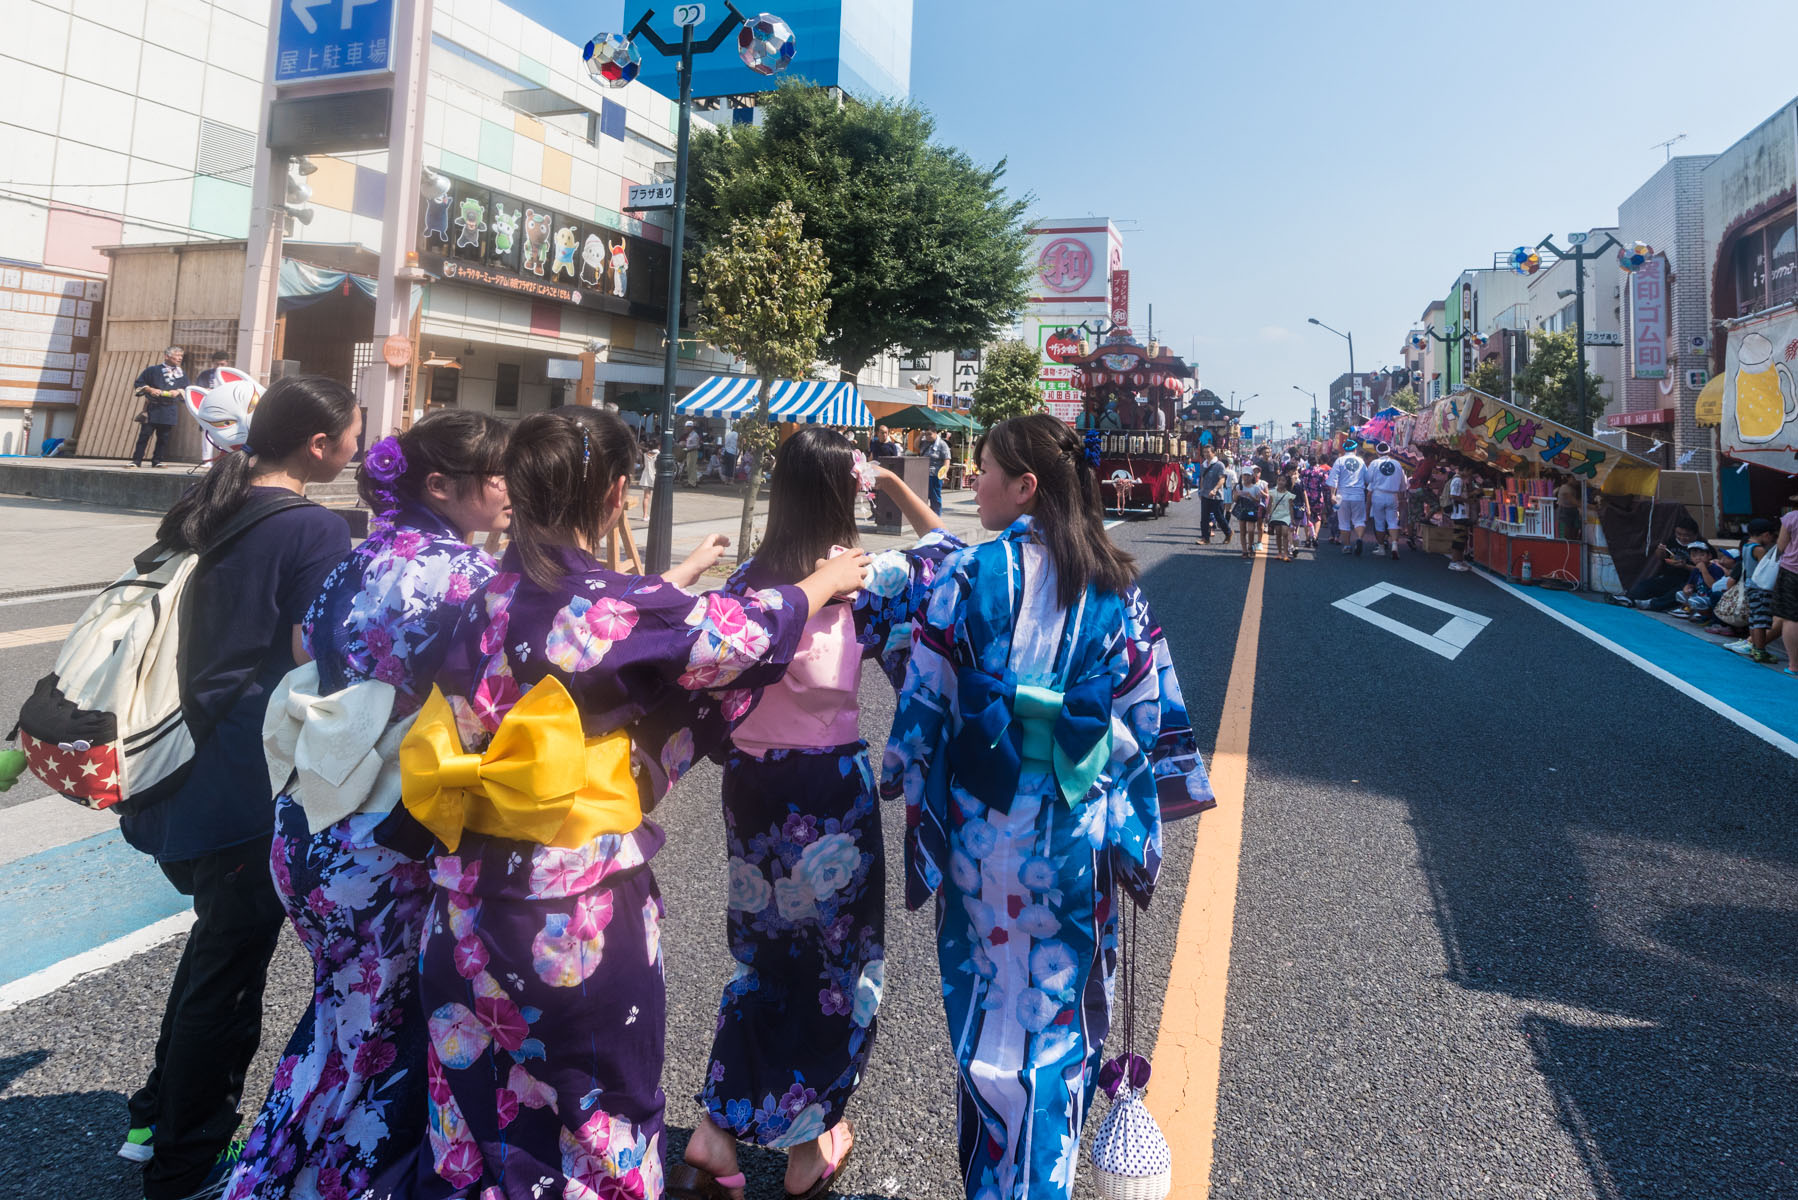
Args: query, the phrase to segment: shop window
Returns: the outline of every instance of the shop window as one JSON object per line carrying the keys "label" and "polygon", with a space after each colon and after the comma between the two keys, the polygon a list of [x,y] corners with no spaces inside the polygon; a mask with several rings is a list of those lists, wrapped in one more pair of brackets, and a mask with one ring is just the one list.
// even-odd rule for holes
{"label": "shop window", "polygon": [[1791,215],[1769,226],[1767,230],[1768,256],[1768,307],[1773,307],[1798,297],[1798,221]]}
{"label": "shop window", "polygon": [[520,376],[520,368],[518,364],[500,363],[497,367],[497,373],[494,406],[497,411],[516,411],[518,407]]}
{"label": "shop window", "polygon": [[451,407],[457,406],[461,371],[451,368],[439,368],[432,371],[429,402],[432,407],[444,406]]}
{"label": "shop window", "polygon": [[1747,316],[1798,298],[1798,232],[1793,214],[1783,214],[1739,235],[1730,250],[1730,259],[1734,281],[1736,316]]}
{"label": "shop window", "polygon": [[899,355],[898,369],[902,371],[928,371],[931,366],[931,355],[927,352],[919,352],[908,350]]}

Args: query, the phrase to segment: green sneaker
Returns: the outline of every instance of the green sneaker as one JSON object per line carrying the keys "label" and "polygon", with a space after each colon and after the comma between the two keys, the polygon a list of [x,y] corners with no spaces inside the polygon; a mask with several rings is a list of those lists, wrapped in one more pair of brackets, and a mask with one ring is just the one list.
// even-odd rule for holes
{"label": "green sneaker", "polygon": [[129,1129],[126,1139],[117,1150],[118,1157],[140,1164],[149,1162],[154,1156],[153,1144],[154,1126],[148,1127],[133,1127]]}

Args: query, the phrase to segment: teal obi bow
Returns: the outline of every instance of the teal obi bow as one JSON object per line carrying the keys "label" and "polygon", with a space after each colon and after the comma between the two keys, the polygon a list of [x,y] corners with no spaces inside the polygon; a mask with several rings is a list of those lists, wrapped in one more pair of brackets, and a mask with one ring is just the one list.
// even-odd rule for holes
{"label": "teal obi bow", "polygon": [[1084,798],[1109,762],[1112,746],[1110,677],[1102,675],[1083,681],[1063,692],[1003,679],[981,671],[963,670],[959,677],[963,727],[949,742],[949,758],[957,783],[989,806],[1007,813],[1025,773],[1052,775],[1064,802],[1071,806]]}

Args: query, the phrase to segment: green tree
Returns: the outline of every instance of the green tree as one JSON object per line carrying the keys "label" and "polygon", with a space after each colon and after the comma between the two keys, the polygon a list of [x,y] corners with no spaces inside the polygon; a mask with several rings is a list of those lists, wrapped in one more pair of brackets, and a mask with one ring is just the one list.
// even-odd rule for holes
{"label": "green tree", "polygon": [[964,152],[932,143],[934,124],[928,113],[906,102],[842,100],[803,81],[790,80],[760,100],[760,125],[732,125],[693,141],[688,228],[702,250],[732,237],[733,222],[788,201],[804,220],[809,235],[820,240],[830,264],[830,310],[823,350],[850,379],[882,351],[905,348],[921,352],[985,345],[1027,298],[1025,212],[1029,198],[1012,199],[1001,186],[1006,164],[979,167]]}
{"label": "green tree", "polygon": [[1604,411],[1605,402],[1599,391],[1605,380],[1585,366],[1587,419],[1583,427],[1579,422],[1576,386],[1579,375],[1579,358],[1574,329],[1555,332],[1536,332],[1532,334],[1532,351],[1529,361],[1514,377],[1514,385],[1530,409],[1542,416],[1584,433],[1591,433],[1593,420]]}
{"label": "green tree", "polygon": [[1387,406],[1395,407],[1406,413],[1415,413],[1420,405],[1418,395],[1414,387],[1407,387],[1389,396],[1387,400]]}
{"label": "green tree", "polygon": [[760,381],[756,414],[738,423],[739,452],[750,457],[738,541],[739,562],[754,548],[754,510],[761,486],[763,454],[775,443],[775,430],[769,419],[769,403],[774,380],[805,378],[817,359],[832,302],[824,296],[830,272],[821,242],[805,235],[803,221],[789,203],[776,203],[767,216],[745,215],[732,222],[729,234],[702,253],[695,283],[700,287],[700,334],[710,342],[745,360]]}
{"label": "green tree", "polygon": [[988,426],[1012,417],[1030,414],[1043,409],[1042,398],[1037,386],[1040,358],[1036,349],[1022,340],[1007,340],[996,344],[987,351],[972,396],[972,415],[976,421]]}
{"label": "green tree", "polygon": [[1501,399],[1507,398],[1507,388],[1503,368],[1497,360],[1487,360],[1478,363],[1467,381],[1467,386],[1471,388]]}

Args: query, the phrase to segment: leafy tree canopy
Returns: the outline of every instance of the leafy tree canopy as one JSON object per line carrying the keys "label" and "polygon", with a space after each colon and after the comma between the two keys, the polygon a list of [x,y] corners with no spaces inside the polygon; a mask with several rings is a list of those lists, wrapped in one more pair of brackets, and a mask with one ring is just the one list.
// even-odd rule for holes
{"label": "leafy tree canopy", "polygon": [[1416,390],[1412,387],[1407,387],[1390,395],[1386,402],[1386,406],[1395,407],[1406,413],[1414,413],[1418,410],[1419,398]]}
{"label": "leafy tree canopy", "polygon": [[1008,340],[997,343],[987,351],[972,397],[972,414],[975,420],[989,427],[1000,421],[1042,410],[1042,397],[1037,387],[1040,357],[1036,349],[1022,340]]}
{"label": "leafy tree canopy", "polygon": [[762,124],[727,127],[693,141],[689,205],[690,230],[702,250],[728,239],[737,218],[767,213],[781,200],[791,204],[829,258],[831,307],[823,349],[850,378],[880,352],[902,348],[923,352],[984,345],[1027,299],[1025,198],[1011,199],[1002,186],[1005,163],[980,168],[963,152],[932,143],[934,124],[928,113],[908,103],[844,101],[804,81],[790,80],[762,98]]}
{"label": "leafy tree canopy", "polygon": [[1605,380],[1585,366],[1587,420],[1583,425],[1579,422],[1576,386],[1579,375],[1579,358],[1574,329],[1531,333],[1532,351],[1529,361],[1515,376],[1514,385],[1530,409],[1546,418],[1585,433],[1591,433],[1593,419],[1603,412],[1605,402],[1600,390]]}
{"label": "leafy tree canopy", "polygon": [[699,268],[701,336],[746,361],[761,381],[756,413],[738,424],[740,453],[749,455],[748,485],[745,493],[738,545],[740,558],[752,552],[754,504],[760,490],[763,452],[773,446],[774,430],[767,415],[773,380],[805,378],[818,357],[832,303],[825,295],[830,270],[820,241],[806,236],[800,216],[785,201],[775,204],[766,216],[745,215],[733,221],[728,235],[704,251]]}

